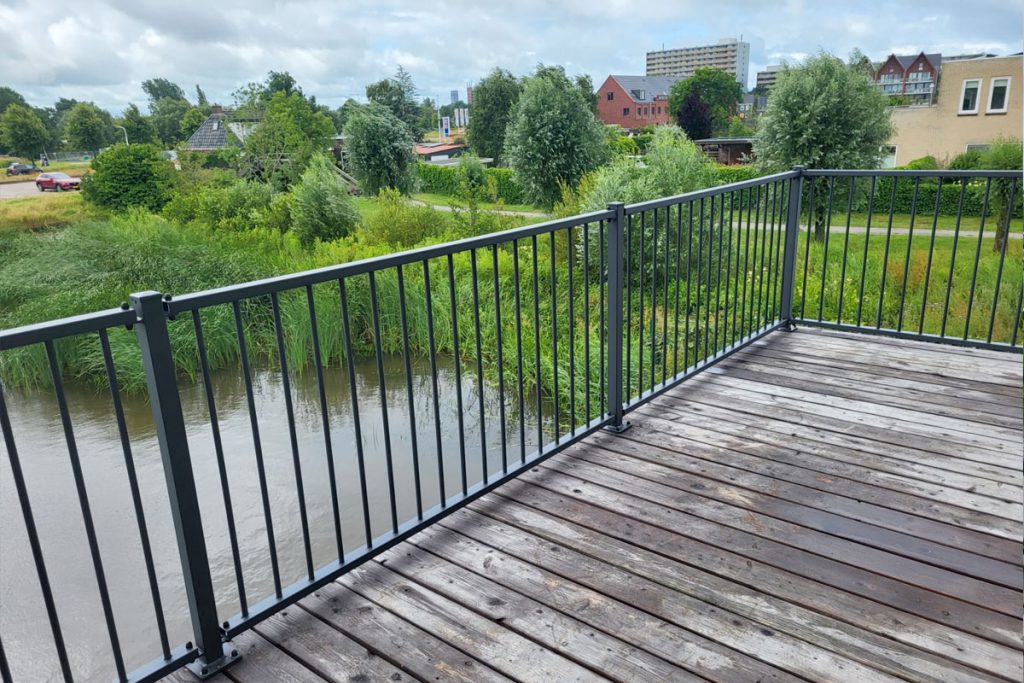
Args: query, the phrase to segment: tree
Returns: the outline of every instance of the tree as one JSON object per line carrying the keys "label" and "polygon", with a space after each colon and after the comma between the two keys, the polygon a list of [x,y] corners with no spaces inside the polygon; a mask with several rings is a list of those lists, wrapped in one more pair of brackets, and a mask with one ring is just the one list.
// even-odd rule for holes
{"label": "tree", "polygon": [[690,91],[683,99],[678,110],[677,119],[680,127],[691,140],[699,140],[711,137],[713,133],[713,116],[709,106],[696,91]]}
{"label": "tree", "polygon": [[112,141],[114,136],[114,130],[112,126],[112,119],[109,114],[91,103],[77,103],[64,115],[63,128],[63,133],[71,147],[75,149],[95,152]]}
{"label": "tree", "polygon": [[418,139],[424,131],[420,126],[420,116],[419,105],[416,100],[416,88],[409,73],[399,66],[394,77],[381,80],[366,87],[366,95],[369,101],[385,106],[398,118],[405,123],[411,133]]}
{"label": "tree", "polygon": [[82,192],[85,200],[98,206],[118,210],[139,206],[155,212],[161,209],[168,199],[172,172],[170,164],[161,157],[159,148],[150,144],[115,145],[102,152],[92,161],[92,172],[82,180]]}
{"label": "tree", "polygon": [[750,127],[746,125],[742,119],[735,115],[730,121],[728,129],[726,133],[727,137],[747,137],[752,135],[753,131]]}
{"label": "tree", "polygon": [[[822,53],[807,59],[800,67],[785,67],[780,71],[754,141],[754,154],[762,165],[770,169],[784,169],[798,164],[813,168],[847,169],[876,167],[881,160],[881,147],[892,135],[887,98],[857,67],[851,68],[832,55]],[[815,236],[824,240],[824,213],[816,215]],[[816,205],[823,210],[823,201]],[[812,183],[805,183],[809,190]]]}
{"label": "tree", "polygon": [[587,74],[580,74],[575,77],[575,82],[576,86],[584,96],[588,102],[593,113],[597,115],[598,95],[595,89],[591,77]]}
{"label": "tree", "polygon": [[[287,97],[295,94],[304,99],[303,91],[289,72],[282,72],[270,71],[263,82],[251,82],[235,91],[233,95],[236,111],[243,116],[258,117],[277,93],[280,93]],[[312,109],[316,108],[315,98],[310,97],[308,103]]]}
{"label": "tree", "polygon": [[20,105],[27,108],[29,105],[24,99],[22,95],[13,89],[7,86],[0,86],[0,113],[3,113],[10,105],[15,104]]}
{"label": "tree", "polygon": [[195,132],[206,120],[209,116],[209,112],[208,107],[195,106],[189,109],[181,118],[179,125],[179,135],[181,140],[188,140]]}
{"label": "tree", "polygon": [[28,158],[36,158],[42,150],[48,138],[46,127],[34,111],[28,107],[17,103],[13,103],[8,105],[0,116],[0,148],[17,156]]}
{"label": "tree", "polygon": [[292,192],[293,200],[291,207],[292,229],[303,245],[308,246],[317,240],[329,241],[344,237],[355,227],[360,215],[345,186],[335,171],[332,161],[323,154],[315,154]]}
{"label": "tree", "polygon": [[[708,106],[711,117],[712,129],[711,134],[719,134],[727,129],[731,117],[735,115],[737,106],[742,100],[743,93],[741,86],[732,75],[718,68],[698,68],[691,77],[676,82],[670,91],[669,108],[678,117],[687,96],[693,93]],[[680,118],[680,125],[684,127]]]}
{"label": "tree", "polygon": [[[1006,238],[1011,220],[1015,211],[1021,204],[1021,193],[1017,185],[1017,178],[996,179],[992,187],[990,204],[997,217],[994,251],[1001,251],[1005,248]],[[995,170],[1021,170],[1024,165],[1024,149],[1020,139],[1010,138],[996,138],[982,154],[979,165],[980,168]]]}
{"label": "tree", "polygon": [[583,92],[569,81],[561,67],[541,67],[527,81],[511,115],[504,143],[504,154],[513,170],[513,175],[531,201],[550,207],[560,198],[562,186],[575,186],[583,175],[599,166],[609,155],[604,127],[594,116]]}
{"label": "tree", "polygon": [[511,113],[519,98],[521,91],[521,83],[508,71],[496,68],[474,87],[472,111],[467,131],[468,142],[475,153],[482,157],[492,158],[498,161],[502,155],[506,130]]}
{"label": "tree", "polygon": [[334,127],[330,118],[312,107],[299,91],[294,91],[288,95],[280,91],[274,94],[267,103],[265,113],[261,121],[245,140],[241,171],[243,176],[272,183],[282,189],[297,181],[305,169],[313,155],[327,149],[334,134]]}
{"label": "tree", "polygon": [[340,132],[344,130],[345,126],[353,113],[363,106],[359,102],[352,98],[348,98],[341,106],[332,113],[332,118],[335,124],[336,129]]}
{"label": "tree", "polygon": [[155,144],[159,142],[157,130],[151,119],[142,115],[138,107],[133,102],[123,113],[116,123],[124,128],[130,144]]}
{"label": "tree", "polygon": [[183,139],[182,128],[182,120],[191,107],[185,99],[161,98],[151,109],[152,114],[151,118],[160,139],[166,147],[170,147]]}
{"label": "tree", "polygon": [[168,80],[163,78],[155,78],[144,81],[141,86],[143,90],[147,95],[149,99],[150,112],[153,113],[155,105],[161,100],[167,98],[181,100],[185,100],[184,92],[179,86]]}
{"label": "tree", "polygon": [[381,188],[393,188],[405,194],[411,192],[414,187],[416,178],[416,158],[413,150],[414,140],[408,128],[389,108],[377,103],[370,103],[353,114],[345,126],[346,149],[352,170],[367,194],[376,195]]}
{"label": "tree", "polygon": [[202,107],[207,107],[209,104],[207,97],[200,85],[196,84],[195,88],[196,90],[197,106]]}

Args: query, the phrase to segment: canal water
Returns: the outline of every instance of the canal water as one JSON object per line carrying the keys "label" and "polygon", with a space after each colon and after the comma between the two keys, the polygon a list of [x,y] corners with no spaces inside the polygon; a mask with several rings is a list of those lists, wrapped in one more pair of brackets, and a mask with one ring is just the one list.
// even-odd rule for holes
{"label": "canal water", "polygon": [[[399,357],[385,358],[385,398],[382,402],[375,361],[365,359],[356,365],[357,404],[365,459],[372,536],[387,532],[391,525],[386,466],[385,404],[389,424],[399,523],[416,515],[413,457],[414,436],[418,453],[423,509],[439,503],[441,472],[447,497],[461,490],[464,450],[468,485],[480,481],[485,464],[491,476],[502,469],[501,395],[485,383],[482,431],[477,378],[463,365],[461,392],[457,389],[452,358],[438,357],[438,407],[435,415],[431,371],[427,359],[416,360],[411,375],[413,400],[410,408],[404,360]],[[114,679],[113,661],[61,421],[52,390],[8,391],[13,429],[71,665],[81,681]],[[126,666],[130,670],[161,654],[157,628],[119,434],[109,392],[69,382],[66,394]],[[0,634],[15,680],[60,680],[57,659],[7,455],[0,458]],[[248,604],[273,594],[271,561],[246,392],[240,369],[215,372],[212,380]],[[122,397],[171,646],[192,639],[164,476],[149,405],[143,396]],[[276,370],[254,370],[253,389],[282,585],[304,578],[306,567],[295,473],[282,379]],[[238,614],[240,603],[204,385],[182,381],[181,397],[221,619]],[[315,568],[338,558],[319,389],[312,369],[290,376],[299,456]],[[327,368],[325,382],[343,541],[347,553],[365,543],[353,409],[347,373],[343,368]],[[505,396],[507,461],[520,458],[520,423],[527,454],[553,435],[546,405],[539,421],[534,397],[524,397],[525,413],[518,414],[518,397]],[[440,465],[435,428],[435,416],[441,423]]]}

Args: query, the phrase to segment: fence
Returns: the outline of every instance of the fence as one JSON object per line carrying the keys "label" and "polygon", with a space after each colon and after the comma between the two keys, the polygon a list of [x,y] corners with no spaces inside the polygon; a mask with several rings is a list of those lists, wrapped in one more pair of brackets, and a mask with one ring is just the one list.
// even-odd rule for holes
{"label": "fence", "polygon": [[[382,257],[181,296],[141,292],[122,308],[0,332],[0,373],[24,364],[41,364],[49,375],[105,630],[110,672],[120,681],[150,681],[183,666],[208,677],[237,658],[231,638],[518,474],[525,468],[602,428],[625,430],[629,411],[774,330],[805,324],[1020,351],[1022,271],[1018,176],[1011,172],[804,171],[798,170],[635,205],[611,204],[607,210]],[[143,567],[155,631],[153,643],[125,645],[135,635],[118,626],[122,586],[110,581],[68,402],[62,360],[97,345],[103,362],[94,369],[110,400],[102,409],[118,435],[131,512],[132,561]],[[71,677],[84,661],[102,659],[97,650],[75,654],[64,636],[67,620],[51,578],[24,464],[39,454],[26,451],[8,402],[19,390],[9,385],[0,390],[0,428],[50,635],[33,632],[32,672]],[[141,363],[168,506],[149,505],[132,450],[138,425],[126,419],[117,371]],[[184,640],[166,623],[177,615],[166,606],[169,579],[151,539],[158,525],[172,527],[184,602],[190,620]],[[230,340],[242,388],[240,420],[220,421],[234,399],[218,394],[207,339]],[[182,407],[184,358],[198,359],[196,391],[206,415]],[[939,202],[946,183],[960,186],[956,214],[943,216]],[[223,443],[228,430],[246,431],[247,461]],[[280,463],[287,463],[287,525],[276,500]],[[288,435],[280,453],[265,449],[271,421]],[[210,553],[212,518],[227,529],[223,547]],[[0,643],[5,682],[19,654]],[[446,411],[438,400],[443,383],[451,384],[455,410]],[[304,400],[291,383],[312,372],[311,393]],[[261,402],[265,393],[277,394],[280,415],[270,415]],[[414,363],[428,363],[424,387],[414,387]],[[322,491],[324,515],[310,513],[315,485]],[[909,185],[912,198],[908,215],[894,199]],[[334,438],[341,418],[354,436],[344,444]],[[978,193],[978,215],[964,214],[968,193]],[[254,494],[251,510],[237,502],[248,486]],[[130,553],[116,541],[118,571]],[[216,580],[213,558],[231,558]],[[451,373],[438,369],[443,357],[451,358]],[[931,214],[920,199],[930,190]],[[879,219],[886,235],[879,248]],[[269,367],[274,381],[260,379]]]}

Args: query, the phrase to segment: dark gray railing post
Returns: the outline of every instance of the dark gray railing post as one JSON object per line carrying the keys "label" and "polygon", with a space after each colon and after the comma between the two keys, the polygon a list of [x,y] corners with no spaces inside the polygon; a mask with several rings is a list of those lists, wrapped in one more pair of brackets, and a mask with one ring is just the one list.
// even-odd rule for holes
{"label": "dark gray railing post", "polygon": [[199,657],[187,667],[200,678],[208,678],[238,657],[236,649],[222,640],[195,480],[191,463],[165,311],[160,293],[151,291],[130,295],[138,322],[134,325],[141,351],[148,392],[161,455],[194,635],[200,652]]}
{"label": "dark gray railing post", "polygon": [[[788,207],[783,257],[783,267],[779,316],[787,330],[796,329],[793,317],[793,293],[801,210],[803,183],[805,167],[799,165],[792,168],[798,174],[790,179],[788,199]],[[811,239],[811,227],[809,223],[807,239]]]}
{"label": "dark gray railing post", "polygon": [[629,422],[624,420],[622,383],[623,373],[623,338],[624,247],[625,204],[621,202],[608,203],[608,209],[615,212],[613,217],[607,222],[607,264],[608,269],[607,284],[607,360],[608,366],[607,403],[611,421],[605,428],[611,431],[621,433],[631,426]]}

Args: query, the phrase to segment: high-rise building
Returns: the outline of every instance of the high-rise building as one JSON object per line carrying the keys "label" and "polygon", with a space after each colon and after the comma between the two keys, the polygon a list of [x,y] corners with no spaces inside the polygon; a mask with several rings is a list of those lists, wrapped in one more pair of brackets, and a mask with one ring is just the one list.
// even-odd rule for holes
{"label": "high-rise building", "polygon": [[763,70],[756,72],[755,87],[762,87],[767,90],[773,87],[777,83],[778,74],[781,70],[781,65],[768,65]]}
{"label": "high-rise building", "polygon": [[681,48],[649,52],[646,56],[646,76],[671,76],[683,78],[691,76],[696,69],[704,67],[718,68],[734,75],[739,83],[746,89],[749,69],[750,45],[745,42],[733,38],[720,40],[716,45]]}
{"label": "high-rise building", "polygon": [[454,104],[459,101],[459,91],[455,89],[450,91],[450,104]]}
{"label": "high-rise building", "polygon": [[471,105],[473,101],[473,86],[467,86],[466,90],[467,96],[466,103]]}

